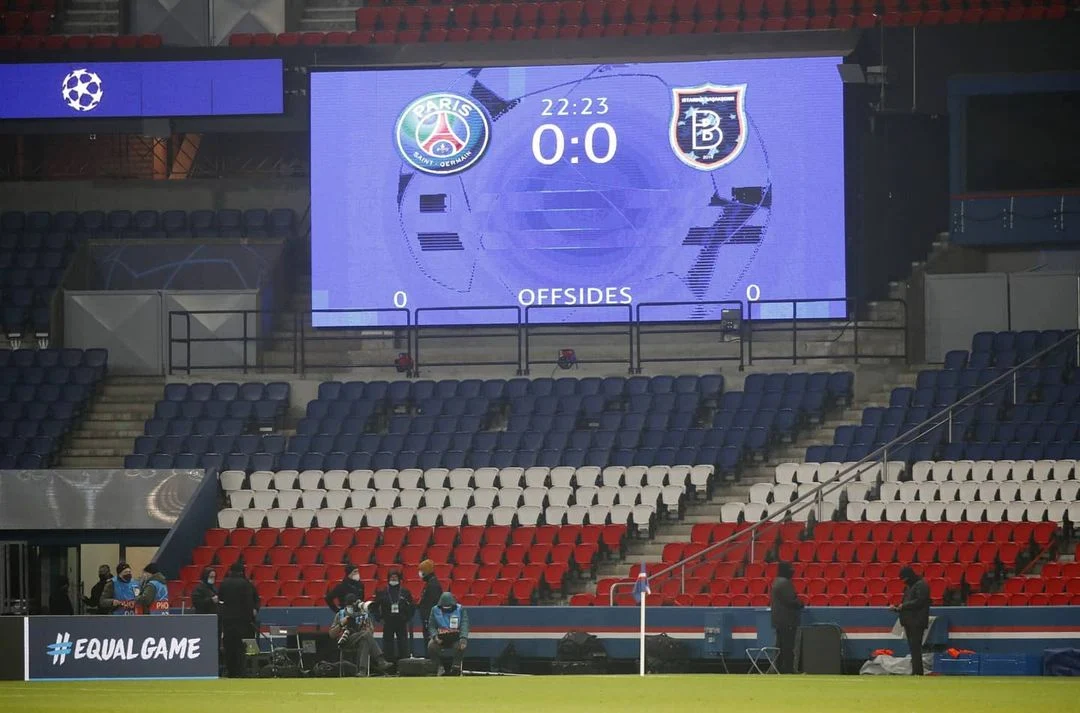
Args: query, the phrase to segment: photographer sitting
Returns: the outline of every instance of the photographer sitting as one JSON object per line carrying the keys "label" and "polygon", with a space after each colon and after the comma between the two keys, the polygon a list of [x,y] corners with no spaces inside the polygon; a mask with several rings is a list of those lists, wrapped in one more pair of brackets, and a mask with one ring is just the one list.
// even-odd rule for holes
{"label": "photographer sitting", "polygon": [[350,598],[342,609],[335,613],[334,619],[329,629],[329,635],[343,653],[355,651],[355,664],[358,670],[356,675],[362,677],[368,674],[370,659],[374,654],[376,668],[381,672],[385,672],[390,668],[390,664],[383,656],[375,640],[372,622],[368,612],[370,603],[362,602],[355,598]]}
{"label": "photographer sitting", "polygon": [[428,620],[430,638],[427,649],[428,656],[438,667],[443,651],[452,650],[452,664],[450,675],[460,676],[462,672],[462,664],[469,634],[469,621],[467,613],[450,592],[443,592],[436,606],[432,608]]}

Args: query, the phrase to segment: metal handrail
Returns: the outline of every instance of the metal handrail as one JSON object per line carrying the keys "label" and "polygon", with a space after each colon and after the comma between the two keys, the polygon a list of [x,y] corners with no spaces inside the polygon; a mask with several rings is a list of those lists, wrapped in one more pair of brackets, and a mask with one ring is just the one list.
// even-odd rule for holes
{"label": "metal handrail", "polygon": [[[998,387],[1011,385],[1015,391],[1018,373],[1071,341],[1076,341],[1076,361],[1080,364],[1080,330],[1074,330],[1067,333],[1062,339],[981,386],[941,411],[932,415],[889,442],[879,447],[863,458],[839,470],[836,475],[805,493],[775,512],[767,514],[765,518],[726,538],[647,576],[649,581],[680,569],[697,560],[702,560],[723,547],[733,545],[749,535],[752,541],[757,530],[767,525],[781,523],[786,515],[799,511],[806,505],[820,502],[823,494],[845,486],[858,477],[866,466],[880,461],[887,468],[889,450],[906,445],[934,429],[946,424],[951,425],[954,412],[959,406],[964,408],[977,403],[983,397]],[[609,604],[614,605],[616,589],[632,587],[635,583],[628,581],[614,583],[609,593]]]}

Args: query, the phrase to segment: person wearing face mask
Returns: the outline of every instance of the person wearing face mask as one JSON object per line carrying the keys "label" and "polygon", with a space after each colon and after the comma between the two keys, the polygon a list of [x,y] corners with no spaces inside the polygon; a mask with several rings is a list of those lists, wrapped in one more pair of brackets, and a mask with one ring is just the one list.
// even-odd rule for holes
{"label": "person wearing face mask", "polygon": [[133,579],[131,566],[121,560],[116,567],[116,576],[107,582],[102,591],[99,608],[102,613],[118,615],[134,615],[136,611],[136,601],[140,591],[139,582]]}
{"label": "person wearing face mask", "polygon": [[374,657],[377,670],[384,673],[392,667],[386,659],[376,643],[371,616],[372,603],[361,601],[351,596],[346,599],[345,606],[336,612],[329,628],[329,635],[343,653],[355,654],[356,676],[367,676],[371,659]]}
{"label": "person wearing face mask", "polygon": [[436,606],[443,592],[441,585],[434,572],[435,566],[433,560],[427,559],[419,563],[419,573],[424,585],[417,608],[421,621],[425,647],[429,642],[429,619],[432,608]]}
{"label": "person wearing face mask", "polygon": [[150,563],[144,566],[141,590],[137,598],[137,608],[140,613],[152,615],[167,615],[169,611],[168,586],[165,578],[155,563]]}
{"label": "person wearing face mask", "polygon": [[462,672],[462,664],[470,630],[468,614],[449,591],[440,596],[437,606],[432,608],[429,617],[429,632],[430,638],[427,648],[428,659],[439,665],[441,656],[444,651],[452,651],[452,665],[449,675],[460,676]]}
{"label": "person wearing face mask", "polygon": [[390,570],[386,588],[377,591],[372,609],[373,618],[383,624],[383,650],[388,659],[392,662],[411,656],[407,627],[408,622],[413,616],[415,605],[410,592],[402,584],[401,572],[397,570]]}
{"label": "person wearing face mask", "polygon": [[203,568],[199,583],[192,592],[192,605],[196,614],[218,614],[218,601],[219,601],[215,585],[216,581],[216,574],[212,567]]}
{"label": "person wearing face mask", "polygon": [[360,573],[356,566],[351,564],[345,566],[345,577],[327,593],[325,600],[329,608],[335,613],[341,610],[350,599],[364,600],[365,590],[360,578]]}
{"label": "person wearing face mask", "polygon": [[100,608],[100,602],[104,588],[112,577],[111,568],[107,565],[100,565],[98,571],[99,581],[93,585],[89,596],[83,598],[83,602],[86,607],[86,614],[106,614],[111,613]]}

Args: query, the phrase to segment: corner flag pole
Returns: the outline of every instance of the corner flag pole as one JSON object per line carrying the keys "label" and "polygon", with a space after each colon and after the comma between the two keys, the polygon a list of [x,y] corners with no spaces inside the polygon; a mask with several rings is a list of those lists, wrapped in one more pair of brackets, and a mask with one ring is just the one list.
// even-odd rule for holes
{"label": "corner flag pole", "polygon": [[[643,593],[640,597],[640,625],[639,658],[639,676],[645,677],[645,659],[646,627],[646,595]],[[645,578],[644,573],[640,577]]]}
{"label": "corner flag pole", "polygon": [[634,594],[638,601],[640,606],[639,658],[639,676],[645,677],[646,612],[647,595],[651,593],[648,581],[648,577],[645,564],[643,561],[634,589]]}

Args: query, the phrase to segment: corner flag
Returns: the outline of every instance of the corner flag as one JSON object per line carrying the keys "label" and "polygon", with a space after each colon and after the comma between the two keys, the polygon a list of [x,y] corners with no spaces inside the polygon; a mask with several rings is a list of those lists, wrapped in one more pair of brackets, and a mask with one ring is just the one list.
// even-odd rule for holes
{"label": "corner flag", "polygon": [[647,574],[644,565],[642,565],[642,569],[638,576],[633,592],[636,602],[641,603],[645,595],[651,594],[651,590],[648,581]]}

